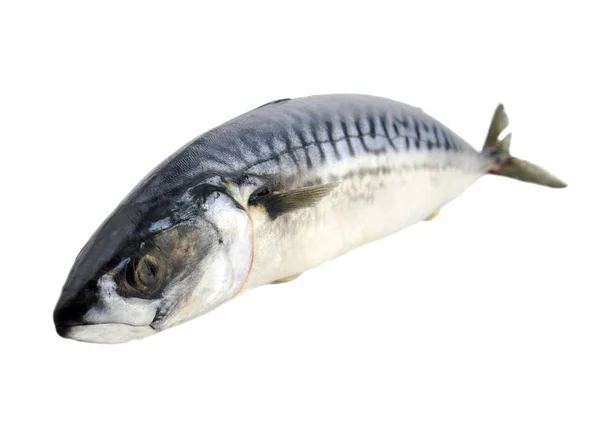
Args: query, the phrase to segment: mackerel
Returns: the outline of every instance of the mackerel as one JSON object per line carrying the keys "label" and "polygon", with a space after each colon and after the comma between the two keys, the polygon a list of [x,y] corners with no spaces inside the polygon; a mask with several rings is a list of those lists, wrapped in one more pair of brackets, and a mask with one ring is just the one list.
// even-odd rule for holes
{"label": "mackerel", "polygon": [[567,185],[540,167],[511,156],[507,116],[502,105],[497,107],[481,152],[422,110],[390,99],[363,95],[327,95],[274,101],[239,116],[203,134],[173,154],[146,176],[108,217],[76,257],[53,314],[59,336],[87,342],[116,343],[145,337],[199,316],[245,291],[264,284],[291,280],[306,271],[362,245],[381,239],[417,222],[434,217],[439,210],[483,175],[494,174],[555,188]]}

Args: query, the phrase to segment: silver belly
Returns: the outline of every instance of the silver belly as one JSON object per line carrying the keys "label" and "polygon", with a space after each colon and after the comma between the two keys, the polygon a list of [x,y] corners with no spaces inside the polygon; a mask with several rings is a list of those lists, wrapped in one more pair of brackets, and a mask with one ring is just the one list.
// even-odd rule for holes
{"label": "silver belly", "polygon": [[248,289],[304,272],[362,245],[387,236],[426,218],[461,193],[489,169],[489,163],[478,153],[416,152],[396,155],[376,155],[366,156],[323,167],[310,174],[306,174],[298,181],[300,185],[309,184],[312,177],[326,182],[339,181],[339,185],[315,207],[303,209],[271,220],[263,209],[251,207],[249,211],[254,227],[254,255],[253,266],[244,288]]}

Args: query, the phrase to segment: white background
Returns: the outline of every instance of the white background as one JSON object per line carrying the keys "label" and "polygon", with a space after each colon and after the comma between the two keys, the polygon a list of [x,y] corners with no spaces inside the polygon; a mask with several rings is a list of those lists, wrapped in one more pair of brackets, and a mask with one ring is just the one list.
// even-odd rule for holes
{"label": "white background", "polygon": [[[37,2],[13,1],[0,5],[0,104],[2,268],[0,435],[172,436],[199,435],[313,436],[350,435],[373,436],[598,436],[600,432],[600,316],[597,215],[599,153],[598,22],[591,2],[362,2],[197,2],[185,5],[175,2]],[[203,317],[142,341],[113,346],[85,344],[59,338],[54,331],[51,313],[74,257],[98,225],[144,174],[191,138],[249,109],[277,98],[339,92],[365,93],[389,97],[422,107],[478,148],[482,144],[495,105],[502,101],[512,121],[514,154],[548,168],[571,184],[566,190],[554,190],[491,176],[481,179],[430,223],[422,223],[308,272],[292,284],[258,288]]]}

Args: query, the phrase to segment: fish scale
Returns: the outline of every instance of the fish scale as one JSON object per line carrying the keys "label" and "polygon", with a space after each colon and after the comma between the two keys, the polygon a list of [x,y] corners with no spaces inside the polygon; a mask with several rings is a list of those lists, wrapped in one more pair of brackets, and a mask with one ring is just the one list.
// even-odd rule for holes
{"label": "fish scale", "polygon": [[511,156],[507,117],[502,104],[497,107],[482,152],[478,152],[454,132],[418,108],[384,98],[360,95],[327,95],[274,101],[241,115],[201,135],[167,158],[136,186],[91,237],[74,262],[54,312],[55,326],[61,336],[87,342],[116,343],[147,336],[202,315],[245,291],[264,284],[284,282],[360,246],[392,234],[419,221],[434,218],[436,212],[484,174],[490,173],[556,188],[567,185],[536,165]]}

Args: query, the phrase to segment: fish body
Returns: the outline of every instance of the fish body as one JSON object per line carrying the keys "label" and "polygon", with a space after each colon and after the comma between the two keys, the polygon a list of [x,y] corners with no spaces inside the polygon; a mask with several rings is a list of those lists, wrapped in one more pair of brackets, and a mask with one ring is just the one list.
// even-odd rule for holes
{"label": "fish body", "polygon": [[136,187],[99,228],[76,259],[54,313],[58,334],[83,341],[116,342],[143,337],[201,315],[250,288],[291,278],[362,245],[387,236],[429,217],[483,175],[494,173],[558,188],[565,184],[537,166],[509,155],[510,135],[505,132],[509,122],[501,105],[497,109],[482,152],[476,150],[451,130],[418,108],[388,99],[361,95],[327,95],[275,101],[257,108],[199,136],[163,162]]}
{"label": "fish body", "polygon": [[[479,177],[488,172],[491,164],[458,136],[420,110],[397,102],[365,96],[325,96],[298,100],[265,108],[263,112],[283,115],[280,138],[295,138],[293,144],[282,142],[250,169],[261,173],[285,174],[285,190],[337,182],[336,188],[314,207],[302,209],[272,221],[261,209],[249,209],[255,227],[255,258],[247,284],[249,288],[301,273],[361,245],[385,237],[427,217],[458,195]],[[302,128],[298,129],[286,120],[295,116]]]}

